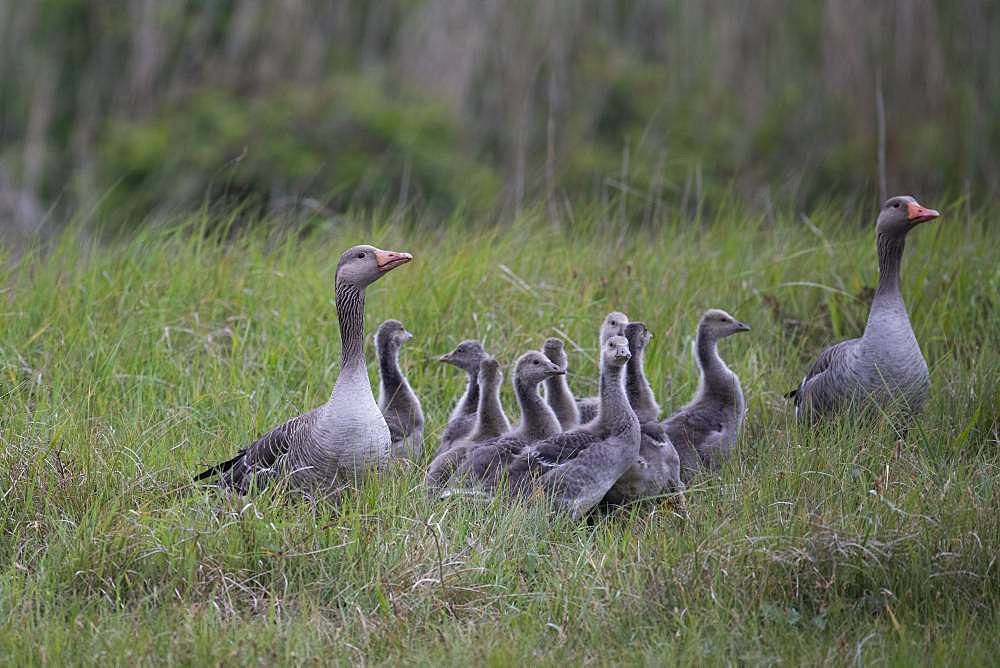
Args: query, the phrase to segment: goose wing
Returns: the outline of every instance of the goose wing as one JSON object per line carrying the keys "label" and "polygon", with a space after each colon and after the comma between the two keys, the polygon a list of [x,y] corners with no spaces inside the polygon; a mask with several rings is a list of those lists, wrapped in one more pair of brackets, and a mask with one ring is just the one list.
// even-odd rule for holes
{"label": "goose wing", "polygon": [[556,435],[527,447],[511,461],[507,469],[511,490],[517,493],[524,493],[530,489],[532,481],[550,469],[576,457],[588,447],[599,441],[595,435],[585,429],[577,429]]}
{"label": "goose wing", "polygon": [[788,393],[786,397],[793,398],[797,414],[807,398],[815,403],[818,398],[824,405],[842,393],[846,388],[842,372],[846,368],[850,354],[859,344],[860,339],[850,339],[838,343],[825,349],[813,364],[803,378],[798,388]]}
{"label": "goose wing", "polygon": [[568,513],[574,520],[583,517],[604,498],[612,487],[636,462],[639,448],[639,439],[613,438],[598,441],[581,450],[572,458],[548,470],[539,478],[539,485],[550,499],[557,510]]}
{"label": "goose wing", "polygon": [[476,417],[476,413],[463,414],[450,420],[442,435],[440,444],[438,449],[435,453],[435,457],[440,455],[461,439],[470,435],[475,425]]}
{"label": "goose wing", "polygon": [[455,472],[451,479],[477,484],[488,490],[494,490],[502,471],[507,470],[514,459],[527,445],[527,440],[516,438],[501,438],[483,444],[473,450]]}
{"label": "goose wing", "polygon": [[221,486],[235,490],[242,494],[248,492],[256,477],[259,484],[269,478],[282,457],[299,444],[304,443],[311,431],[317,416],[318,411],[314,410],[289,420],[272,429],[252,443],[239,451],[234,458],[211,467],[197,475],[193,480],[200,481],[219,476]]}

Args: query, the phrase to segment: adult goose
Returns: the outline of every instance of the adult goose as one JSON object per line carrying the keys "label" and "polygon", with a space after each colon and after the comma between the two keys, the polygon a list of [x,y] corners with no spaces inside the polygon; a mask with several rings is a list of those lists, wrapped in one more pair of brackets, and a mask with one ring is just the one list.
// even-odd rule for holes
{"label": "adult goose", "polygon": [[391,438],[390,453],[391,458],[416,459],[422,454],[424,445],[424,416],[420,402],[399,366],[399,353],[402,345],[413,336],[400,321],[391,319],[383,322],[376,331],[375,340],[380,380],[378,404],[389,429]]}
{"label": "adult goose", "polygon": [[786,395],[794,399],[796,416],[814,423],[854,404],[884,409],[899,408],[904,416],[918,413],[927,398],[929,386],[928,368],[913,331],[900,289],[900,268],[907,235],[918,225],[939,218],[939,212],[921,206],[912,196],[895,196],[885,202],[876,221],[876,243],[879,267],[879,282],[872,301],[866,326],[861,337],[841,342],[824,350],[813,364],[797,389]]}
{"label": "adult goose", "polygon": [[489,357],[478,340],[465,340],[458,344],[454,350],[441,356],[438,361],[456,366],[467,373],[467,386],[452,411],[435,456],[448,449],[456,441],[469,435],[475,427],[480,394],[479,373],[481,361]]}
{"label": "adult goose", "polygon": [[503,377],[498,361],[492,357],[488,357],[480,362],[478,383],[480,387],[480,394],[475,426],[469,435],[456,441],[448,449],[436,454],[428,468],[425,478],[425,485],[433,491],[445,485],[473,446],[487,441],[510,431],[510,423],[503,410],[500,398],[500,389]]}
{"label": "adult goose", "polygon": [[[608,339],[614,336],[623,336],[625,327],[629,321],[627,316],[623,313],[615,311],[609,313],[602,322],[599,332],[599,349],[602,350],[606,347]],[[597,415],[600,404],[600,396],[593,396],[577,400],[580,424],[585,424],[593,420]]]}
{"label": "adult goose", "polygon": [[658,421],[659,407],[651,387],[645,375],[643,366],[644,352],[653,336],[643,322],[630,322],[625,329],[625,335],[632,356],[626,366],[625,383],[627,398],[639,421],[642,434],[638,456],[635,462],[615,483],[603,501],[611,505],[620,505],[685,490],[685,486],[680,479],[680,459],[663,425]]}
{"label": "adult goose", "polygon": [[212,467],[195,477],[196,481],[218,477],[222,486],[245,494],[253,485],[262,486],[277,475],[287,475],[291,486],[310,493],[330,492],[356,479],[366,471],[383,468],[387,463],[390,447],[390,431],[372,393],[363,349],[365,288],[394,269],[410,261],[412,254],[381,250],[369,245],[359,245],[349,249],[340,257],[335,274],[335,299],[342,346],[341,368],[329,400],[321,406],[276,427],[240,451],[234,458]]}
{"label": "adult goose", "polygon": [[549,438],[527,448],[513,460],[508,469],[509,483],[514,493],[523,495],[537,488],[548,497],[556,510],[568,514],[575,519],[584,516],[602,500],[614,484],[634,463],[639,452],[641,434],[639,422],[626,397],[624,386],[624,368],[630,356],[627,339],[614,335],[608,339],[602,351],[602,363],[600,379],[600,405],[598,415],[591,423]]}
{"label": "adult goose", "polygon": [[521,356],[516,363],[513,381],[515,393],[521,412],[521,420],[509,433],[481,444],[470,447],[469,451],[451,479],[461,484],[473,483],[487,490],[494,489],[498,473],[509,464],[511,460],[527,446],[563,432],[555,411],[539,396],[538,385],[551,378],[565,376],[565,367],[555,363],[539,352],[531,351]]}
{"label": "adult goose", "polygon": [[[554,412],[563,430],[571,429],[579,424],[579,409],[567,382],[566,373],[550,375],[544,382],[543,391],[546,402]],[[565,371],[568,369],[568,360],[562,340],[557,338],[547,338],[543,345],[543,352],[547,359]]]}
{"label": "adult goose", "polygon": [[664,427],[680,458],[682,482],[688,483],[700,470],[716,470],[728,457],[736,441],[745,413],[745,400],[738,376],[727,366],[718,353],[718,340],[735,334],[750,331],[750,327],[721,309],[710,309],[704,313],[699,324],[694,345],[694,356],[700,372],[699,386],[693,399],[663,423]]}

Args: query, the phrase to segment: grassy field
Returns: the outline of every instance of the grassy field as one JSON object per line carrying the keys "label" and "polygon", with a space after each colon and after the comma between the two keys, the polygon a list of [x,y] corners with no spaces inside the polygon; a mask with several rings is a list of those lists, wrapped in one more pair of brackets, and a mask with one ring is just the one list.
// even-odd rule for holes
{"label": "grassy field", "polygon": [[[904,293],[932,374],[932,398],[916,429],[900,444],[882,424],[831,424],[812,431],[797,428],[784,394],[823,345],[861,332],[876,274],[873,230],[820,211],[807,220],[723,212],[711,226],[669,220],[641,232],[579,218],[573,230],[557,229],[531,213],[512,226],[463,233],[359,221],[301,239],[274,240],[256,234],[220,243],[197,233],[198,223],[99,246],[71,233],[45,252],[5,265],[0,324],[0,664],[342,662],[506,665],[628,662],[993,663],[1000,652],[1000,442],[1000,234],[992,222],[957,205],[912,235],[904,262]],[[721,352],[742,379],[750,410],[739,447],[723,474],[693,486],[685,519],[664,504],[634,507],[584,525],[549,516],[537,506],[426,498],[418,466],[398,468],[332,506],[314,508],[273,498],[239,499],[188,484],[190,476],[278,422],[324,401],[337,374],[339,344],[332,298],[333,265],[343,248],[362,241],[414,253],[417,259],[369,289],[367,327],[370,335],[381,318],[398,317],[415,334],[402,359],[427,414],[431,449],[464,382],[461,373],[434,360],[462,338],[479,337],[504,363],[553,334],[569,340],[572,385],[579,394],[595,390],[596,327],[606,311],[619,308],[655,331],[646,366],[665,411],[686,402],[697,382],[689,345],[701,310],[720,306],[753,326],[752,333],[723,341]]]}

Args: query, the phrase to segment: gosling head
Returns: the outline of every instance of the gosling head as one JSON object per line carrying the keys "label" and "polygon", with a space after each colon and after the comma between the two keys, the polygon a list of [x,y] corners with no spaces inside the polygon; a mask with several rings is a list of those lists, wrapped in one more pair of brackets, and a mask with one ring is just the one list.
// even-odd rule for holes
{"label": "gosling head", "polygon": [[386,352],[397,351],[407,341],[413,336],[403,325],[400,321],[394,319],[390,319],[383,322],[378,328],[375,335],[375,339],[376,349],[380,355]]}
{"label": "gosling head", "polygon": [[454,350],[441,356],[439,361],[456,366],[471,374],[475,374],[479,371],[481,362],[488,356],[481,344],[478,340],[466,340],[459,343]]}
{"label": "gosling head", "polygon": [[628,340],[622,336],[611,336],[603,347],[603,360],[606,365],[617,367],[623,367],[631,358],[631,353],[629,349]]}
{"label": "gosling head", "polygon": [[357,245],[344,252],[339,260],[336,271],[336,280],[338,284],[348,284],[362,289],[374,282],[395,268],[412,260],[413,256],[409,253],[392,251],[384,251],[369,245]]}
{"label": "gosling head", "polygon": [[557,365],[565,371],[568,367],[568,358],[565,352],[563,341],[558,338],[547,338],[543,345],[543,353],[548,360]]}
{"label": "gosling head", "polygon": [[703,315],[700,325],[701,328],[714,335],[715,338],[723,338],[737,333],[751,331],[749,325],[737,320],[725,311],[721,309],[709,309]]}
{"label": "gosling head", "polygon": [[553,362],[542,353],[535,351],[530,351],[519,358],[515,366],[515,380],[530,385],[536,385],[548,378],[566,373],[565,368]]}
{"label": "gosling head", "polygon": [[625,328],[624,335],[628,342],[630,351],[636,354],[644,350],[653,337],[652,333],[643,322],[630,322]]}
{"label": "gosling head", "polygon": [[486,356],[481,362],[479,366],[479,383],[482,388],[498,388],[502,381],[502,374],[499,363],[494,357]]}
{"label": "gosling head", "polygon": [[614,311],[607,314],[602,324],[600,331],[600,340],[602,347],[611,336],[624,336],[624,330],[629,321],[627,316],[623,313]]}
{"label": "gosling head", "polygon": [[876,229],[879,234],[898,236],[903,236],[918,225],[936,219],[940,215],[938,211],[923,207],[913,196],[903,195],[889,198],[883,205],[876,222]]}

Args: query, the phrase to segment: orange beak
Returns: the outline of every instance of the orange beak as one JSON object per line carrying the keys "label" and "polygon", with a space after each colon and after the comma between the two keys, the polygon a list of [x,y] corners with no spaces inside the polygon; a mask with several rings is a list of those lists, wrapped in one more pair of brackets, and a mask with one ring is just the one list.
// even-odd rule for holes
{"label": "orange beak", "polygon": [[931,209],[925,208],[916,202],[909,202],[907,216],[909,222],[914,225],[932,220],[940,216],[938,211]]}
{"label": "orange beak", "polygon": [[395,268],[412,260],[413,256],[409,253],[404,252],[386,251],[379,250],[375,252],[377,264],[379,271],[385,273]]}

